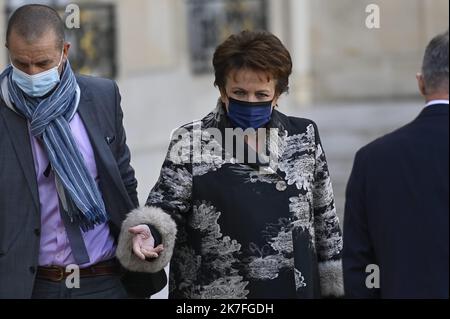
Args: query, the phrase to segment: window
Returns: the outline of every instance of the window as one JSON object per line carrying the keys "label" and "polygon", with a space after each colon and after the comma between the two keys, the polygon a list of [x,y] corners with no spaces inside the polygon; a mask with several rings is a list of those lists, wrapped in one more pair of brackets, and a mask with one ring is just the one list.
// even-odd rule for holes
{"label": "window", "polygon": [[[111,78],[116,77],[117,73],[116,38],[116,23],[115,8],[113,4],[103,3],[88,3],[84,4],[79,4],[80,14],[80,21],[79,28],[68,28],[66,22],[66,40],[71,43],[71,48],[69,57],[72,67],[76,72],[86,74]],[[67,0],[39,1],[8,0],[6,3],[6,13],[8,17],[19,7],[27,4],[36,3],[49,5],[57,10],[65,23],[71,12],[66,13],[66,7],[72,2]]]}
{"label": "window", "polygon": [[267,5],[266,0],[188,0],[188,13],[190,52],[190,57],[192,69],[195,74],[207,73],[212,71],[212,63],[211,63],[215,48],[230,35],[245,30],[267,30]]}

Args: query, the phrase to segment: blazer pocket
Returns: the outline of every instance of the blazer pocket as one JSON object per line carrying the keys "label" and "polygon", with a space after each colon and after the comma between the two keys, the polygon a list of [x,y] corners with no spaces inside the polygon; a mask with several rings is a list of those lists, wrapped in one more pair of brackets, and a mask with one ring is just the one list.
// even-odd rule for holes
{"label": "blazer pocket", "polygon": [[111,136],[105,136],[105,140],[108,145],[110,145],[114,143],[116,139],[117,138],[113,135]]}

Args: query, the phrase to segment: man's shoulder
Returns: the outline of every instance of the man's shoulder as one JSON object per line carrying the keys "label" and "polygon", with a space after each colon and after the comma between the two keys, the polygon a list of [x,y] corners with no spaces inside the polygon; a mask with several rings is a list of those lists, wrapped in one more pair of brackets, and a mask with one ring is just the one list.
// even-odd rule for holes
{"label": "man's shoulder", "polygon": [[280,122],[282,127],[287,130],[291,134],[297,134],[302,133],[308,130],[308,128],[313,127],[315,132],[318,130],[317,125],[314,121],[310,119],[292,116],[289,116],[275,109],[273,114],[278,121]]}
{"label": "man's shoulder", "polygon": [[104,90],[108,91],[116,89],[115,88],[115,81],[110,79],[92,76],[87,75],[77,74],[76,77],[78,83],[81,87],[94,89],[95,91],[100,90],[104,91]]}
{"label": "man's shoulder", "polygon": [[376,139],[359,149],[358,153],[359,157],[370,158],[376,160],[381,156],[394,156],[398,152],[402,152],[401,147],[410,143],[408,142],[414,139],[415,129],[414,130],[415,120],[387,134]]}

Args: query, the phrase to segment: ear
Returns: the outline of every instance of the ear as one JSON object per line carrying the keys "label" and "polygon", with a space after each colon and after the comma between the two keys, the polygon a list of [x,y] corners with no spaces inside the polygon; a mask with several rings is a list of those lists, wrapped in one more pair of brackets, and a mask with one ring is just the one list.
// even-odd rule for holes
{"label": "ear", "polygon": [[422,96],[426,96],[426,88],[424,78],[422,73],[418,73],[417,72],[416,77],[418,84],[419,91]]}
{"label": "ear", "polygon": [[229,102],[228,97],[224,89],[219,89],[220,91],[220,98],[223,104],[224,103],[226,105],[228,105]]}
{"label": "ear", "polygon": [[59,72],[61,75],[64,69],[65,63],[68,60],[69,52],[71,45],[69,42],[65,42],[63,46],[63,55],[60,67],[59,68]]}
{"label": "ear", "polygon": [[63,48],[63,58],[65,62],[68,59],[70,47],[71,47],[71,43],[69,42],[65,42]]}
{"label": "ear", "polygon": [[280,98],[280,95],[279,94],[275,94],[275,96],[272,102],[272,106],[273,108],[277,107],[279,98]]}

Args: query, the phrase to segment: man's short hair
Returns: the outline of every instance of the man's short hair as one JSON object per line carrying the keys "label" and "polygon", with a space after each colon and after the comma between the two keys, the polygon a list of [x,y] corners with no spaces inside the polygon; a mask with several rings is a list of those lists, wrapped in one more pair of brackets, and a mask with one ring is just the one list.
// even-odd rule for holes
{"label": "man's short hair", "polygon": [[423,61],[422,71],[424,78],[425,86],[428,93],[432,93],[443,90],[448,92],[449,78],[449,32],[448,32],[435,36],[428,45],[426,49]]}
{"label": "man's short hair", "polygon": [[11,16],[8,23],[6,35],[6,42],[8,43],[12,30],[25,39],[26,41],[31,42],[41,38],[46,32],[52,30],[56,36],[57,40],[57,46],[62,48],[65,40],[64,28],[64,24],[56,10],[48,6],[36,4],[32,4],[23,6],[17,9]]}

